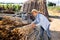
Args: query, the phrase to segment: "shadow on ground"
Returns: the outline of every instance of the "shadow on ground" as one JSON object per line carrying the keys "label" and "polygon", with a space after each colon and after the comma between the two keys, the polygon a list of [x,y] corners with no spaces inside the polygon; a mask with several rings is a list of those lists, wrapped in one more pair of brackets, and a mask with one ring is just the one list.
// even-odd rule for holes
{"label": "shadow on ground", "polygon": [[[51,31],[51,40],[60,40],[60,31]],[[44,35],[44,40],[48,40],[46,33]]]}
{"label": "shadow on ground", "polygon": [[60,31],[51,31],[51,34],[52,40],[60,40]]}
{"label": "shadow on ground", "polygon": [[50,16],[48,17],[53,18],[60,19],[60,16]]}

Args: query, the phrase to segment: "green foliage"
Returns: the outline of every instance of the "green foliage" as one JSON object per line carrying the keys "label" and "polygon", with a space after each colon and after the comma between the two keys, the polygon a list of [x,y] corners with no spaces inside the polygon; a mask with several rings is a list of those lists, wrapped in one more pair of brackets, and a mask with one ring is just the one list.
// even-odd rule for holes
{"label": "green foliage", "polygon": [[21,8],[22,7],[18,4],[1,4],[0,2],[0,7],[1,7],[6,10],[10,10],[8,9],[15,11],[19,11]]}
{"label": "green foliage", "polygon": [[56,4],[51,2],[48,2],[48,6],[56,6]]}

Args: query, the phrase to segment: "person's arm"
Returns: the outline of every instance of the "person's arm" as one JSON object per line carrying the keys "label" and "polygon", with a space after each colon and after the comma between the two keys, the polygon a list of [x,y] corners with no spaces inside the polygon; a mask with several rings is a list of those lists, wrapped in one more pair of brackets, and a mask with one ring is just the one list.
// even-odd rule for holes
{"label": "person's arm", "polygon": [[[39,17],[35,19],[36,20],[31,23],[32,25],[32,27],[36,27],[41,25],[40,18]],[[39,21],[39,23],[36,22]]]}
{"label": "person's arm", "polygon": [[39,15],[38,18],[39,23],[36,24],[36,26],[41,26],[41,15]]}
{"label": "person's arm", "polygon": [[36,24],[36,26],[41,26],[41,23],[37,23],[39,24]]}
{"label": "person's arm", "polygon": [[34,28],[36,27],[36,20],[35,20],[31,23],[31,27]]}
{"label": "person's arm", "polygon": [[38,24],[35,24],[35,20],[32,24],[31,22],[31,27],[34,28],[41,25],[40,21]]}
{"label": "person's arm", "polygon": [[35,25],[37,26],[41,26],[41,19],[38,20],[40,20],[38,24]]}
{"label": "person's arm", "polygon": [[32,24],[36,24],[36,19],[31,23]]}

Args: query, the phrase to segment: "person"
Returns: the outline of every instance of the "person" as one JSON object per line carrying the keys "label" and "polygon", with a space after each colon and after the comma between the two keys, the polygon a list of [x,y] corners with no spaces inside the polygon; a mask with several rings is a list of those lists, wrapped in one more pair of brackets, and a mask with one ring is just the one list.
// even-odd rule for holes
{"label": "person", "polygon": [[31,27],[34,28],[36,28],[38,25],[40,28],[40,39],[42,40],[43,38],[44,31],[46,31],[48,38],[48,40],[51,40],[51,35],[49,30],[50,24],[50,23],[46,17],[38,12],[36,9],[34,9],[30,12],[32,12],[32,14],[35,18],[35,20],[31,23]]}

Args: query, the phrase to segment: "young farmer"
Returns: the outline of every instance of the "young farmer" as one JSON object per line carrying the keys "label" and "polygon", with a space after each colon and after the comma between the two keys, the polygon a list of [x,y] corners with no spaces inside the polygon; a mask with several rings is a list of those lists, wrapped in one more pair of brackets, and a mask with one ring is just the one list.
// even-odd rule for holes
{"label": "young farmer", "polygon": [[40,26],[41,30],[40,28],[40,38],[43,39],[44,30],[45,31],[46,31],[48,38],[48,40],[51,40],[51,37],[49,29],[50,25],[50,23],[46,17],[38,12],[36,9],[34,9],[32,10],[32,14],[35,18],[35,19],[31,24],[32,28],[34,28],[38,26]]}

